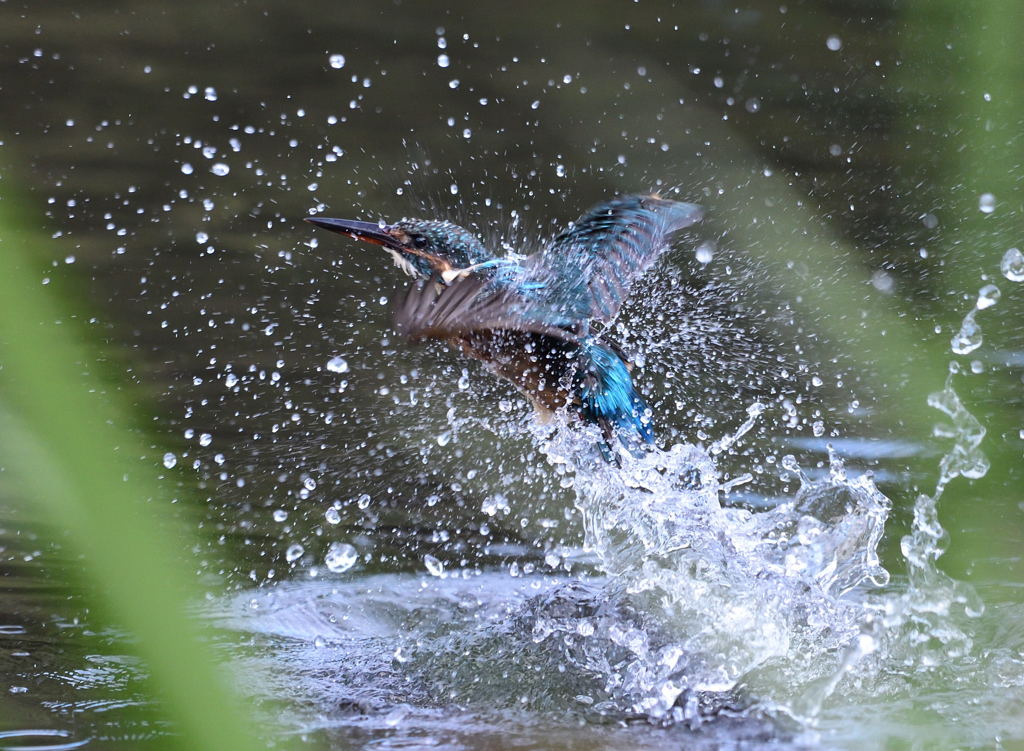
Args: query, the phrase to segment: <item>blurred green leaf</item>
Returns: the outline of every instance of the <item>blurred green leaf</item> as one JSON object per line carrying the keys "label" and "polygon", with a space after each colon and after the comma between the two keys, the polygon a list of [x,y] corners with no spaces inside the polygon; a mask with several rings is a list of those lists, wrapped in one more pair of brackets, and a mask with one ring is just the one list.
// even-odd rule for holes
{"label": "blurred green leaf", "polygon": [[181,748],[222,750],[255,748],[257,743],[209,648],[203,642],[202,629],[186,614],[197,596],[195,577],[185,569],[182,552],[192,549],[193,535],[166,515],[171,501],[156,481],[154,469],[137,459],[146,452],[138,434],[130,429],[134,419],[129,406],[96,375],[96,354],[70,312],[76,301],[59,300],[53,287],[41,286],[41,273],[30,260],[43,238],[25,227],[39,225],[40,221],[25,221],[25,211],[10,196],[9,169],[0,185],[0,251],[4,259],[4,272],[0,276],[0,462],[21,482],[24,497],[40,507],[39,516],[45,517],[55,531],[68,532],[61,540],[81,553],[85,578],[105,606],[105,616],[137,637],[137,652],[146,662],[154,690],[179,735],[175,740]]}

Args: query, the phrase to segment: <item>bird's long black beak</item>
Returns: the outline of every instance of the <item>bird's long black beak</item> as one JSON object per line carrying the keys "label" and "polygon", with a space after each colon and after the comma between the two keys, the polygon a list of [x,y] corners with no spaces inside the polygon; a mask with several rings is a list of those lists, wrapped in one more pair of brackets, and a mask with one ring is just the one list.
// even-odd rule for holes
{"label": "bird's long black beak", "polygon": [[316,217],[306,217],[305,221],[331,231],[348,235],[359,240],[388,247],[395,248],[398,244],[395,238],[390,234],[379,223]]}

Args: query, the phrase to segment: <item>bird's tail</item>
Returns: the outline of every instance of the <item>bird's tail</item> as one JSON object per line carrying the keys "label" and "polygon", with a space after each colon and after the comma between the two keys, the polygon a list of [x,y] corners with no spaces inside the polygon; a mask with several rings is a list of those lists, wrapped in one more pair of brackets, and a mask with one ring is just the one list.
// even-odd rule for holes
{"label": "bird's tail", "polygon": [[634,387],[629,366],[616,347],[607,343],[586,342],[581,346],[574,382],[575,395],[579,400],[581,413],[585,420],[598,424],[604,434],[608,450],[612,447],[611,440],[616,434],[628,449],[642,443],[654,443],[654,438],[649,409]]}

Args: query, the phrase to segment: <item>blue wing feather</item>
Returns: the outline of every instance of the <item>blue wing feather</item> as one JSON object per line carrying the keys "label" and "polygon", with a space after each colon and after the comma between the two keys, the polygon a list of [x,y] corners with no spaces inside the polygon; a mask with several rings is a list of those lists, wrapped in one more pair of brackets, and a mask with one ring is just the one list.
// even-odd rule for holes
{"label": "blue wing feather", "polygon": [[590,341],[583,343],[580,350],[575,387],[584,418],[601,426],[609,438],[613,427],[634,435],[646,443],[653,443],[654,437],[648,408],[634,387],[629,369],[618,353],[606,345]]}
{"label": "blue wing feather", "polygon": [[525,260],[523,283],[536,286],[538,297],[551,308],[556,308],[572,319],[583,321],[593,318],[606,321],[614,317],[628,295],[633,282],[647,270],[667,247],[671,234],[702,219],[703,211],[698,205],[668,200],[652,195],[632,195],[616,198],[596,206],[581,217],[573,226],[559,234],[546,248]]}

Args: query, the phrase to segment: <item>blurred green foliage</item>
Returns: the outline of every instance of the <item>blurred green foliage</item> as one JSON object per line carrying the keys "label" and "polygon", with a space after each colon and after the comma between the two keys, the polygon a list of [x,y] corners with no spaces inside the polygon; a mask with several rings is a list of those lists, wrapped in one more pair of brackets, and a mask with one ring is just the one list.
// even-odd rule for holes
{"label": "blurred green foliage", "polygon": [[34,229],[41,223],[11,196],[11,171],[6,169],[0,187],[0,248],[5,270],[0,276],[0,463],[18,482],[24,502],[38,507],[37,517],[45,519],[55,536],[82,556],[83,581],[102,617],[133,634],[152,681],[152,691],[160,700],[178,734],[169,741],[181,748],[223,751],[256,748],[254,735],[203,637],[199,624],[187,615],[199,594],[195,577],[187,568],[186,559],[195,542],[193,533],[166,513],[171,499],[155,481],[153,468],[137,458],[146,453],[139,431],[130,428],[136,420],[116,387],[97,376],[97,357],[91,343],[71,310],[75,297],[59,300],[55,289],[41,285],[36,248],[47,240]]}

